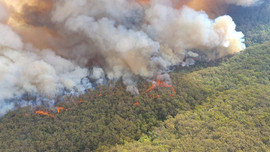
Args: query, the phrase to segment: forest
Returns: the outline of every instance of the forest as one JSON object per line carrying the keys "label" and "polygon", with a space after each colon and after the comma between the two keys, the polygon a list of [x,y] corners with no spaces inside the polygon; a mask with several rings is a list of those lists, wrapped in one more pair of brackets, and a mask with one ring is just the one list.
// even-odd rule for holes
{"label": "forest", "polygon": [[[175,92],[169,87],[158,87],[148,92],[135,96],[126,92],[124,84],[120,81],[113,85],[108,84],[89,91],[85,94],[78,97],[65,97],[65,102],[60,102],[55,106],[62,107],[61,111],[55,108],[50,109],[42,106],[20,108],[15,111],[8,112],[4,117],[0,118],[0,151],[14,152],[25,151],[42,151],[59,152],[65,151],[136,152],[176,152],[197,151],[214,152],[218,151],[225,152],[245,152],[249,151],[264,152],[270,151],[270,20],[270,2],[266,2],[262,5],[249,8],[232,6],[228,13],[235,21],[238,29],[245,34],[247,49],[233,56],[228,56],[218,60],[209,62],[199,62],[190,67],[177,67],[170,74]],[[151,83],[141,80],[137,88],[142,92],[151,87]],[[48,112],[52,117],[35,114],[36,109]]]}

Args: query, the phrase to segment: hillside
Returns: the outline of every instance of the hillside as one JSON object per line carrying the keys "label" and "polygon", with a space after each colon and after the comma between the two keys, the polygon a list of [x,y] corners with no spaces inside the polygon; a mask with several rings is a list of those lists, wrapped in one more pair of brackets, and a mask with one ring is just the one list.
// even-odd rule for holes
{"label": "hillside", "polygon": [[[70,110],[58,114],[50,109],[49,112],[55,114],[55,118],[37,115],[29,108],[20,109],[9,113],[0,120],[0,138],[6,140],[1,140],[0,146],[2,151],[83,151],[94,150],[98,148],[102,151],[111,145],[125,143],[125,147],[119,146],[115,147],[119,152],[125,149],[129,151],[176,150],[209,150],[232,151],[240,150],[247,151],[266,151],[270,149],[270,118],[269,87],[270,81],[269,77],[270,67],[270,43],[250,47],[245,51],[212,67],[197,66],[187,72],[183,69],[170,73],[177,95],[173,97],[169,95],[170,90],[166,88],[155,89],[147,94],[136,96],[132,96],[125,92],[123,87],[120,83],[115,87],[101,87],[82,96],[78,99],[66,99],[71,102],[60,103],[58,104]],[[150,85],[146,83],[140,83],[140,90],[146,90]],[[160,94],[160,98],[152,98],[151,96]],[[139,105],[133,105],[138,101]],[[133,144],[133,140],[139,140]],[[77,103],[73,101],[82,101]]]}
{"label": "hillside", "polygon": [[[142,136],[139,141],[132,143],[126,143],[125,146],[118,146],[110,151],[187,151],[270,151],[270,87],[269,74],[270,66],[269,62],[270,58],[270,43],[264,44],[251,47],[239,55],[235,56],[227,61],[216,67],[212,67],[196,71],[186,74],[181,74],[185,77],[196,79],[196,84],[201,85],[205,88],[209,88],[211,92],[201,105],[196,105],[194,109],[182,111],[174,117],[169,118],[159,127],[155,127],[153,131],[148,135]],[[177,73],[171,74],[176,77]]]}
{"label": "hillside", "polygon": [[254,44],[262,43],[265,41],[269,41],[270,39],[269,35],[270,33],[270,24],[269,26],[270,19],[270,15],[269,17],[270,11],[270,1],[266,0],[265,0],[263,4],[256,6],[248,8],[242,7],[232,6],[229,10],[228,14],[233,18],[237,25],[237,29],[243,32],[245,35],[246,42],[245,42],[247,46],[250,46]]}

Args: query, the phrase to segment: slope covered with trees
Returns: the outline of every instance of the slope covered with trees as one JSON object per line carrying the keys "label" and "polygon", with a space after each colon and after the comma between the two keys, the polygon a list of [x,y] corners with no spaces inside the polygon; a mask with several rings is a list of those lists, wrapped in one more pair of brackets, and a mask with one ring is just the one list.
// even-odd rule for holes
{"label": "slope covered with trees", "polygon": [[239,55],[235,56],[219,66],[204,69],[186,74],[189,77],[196,79],[207,88],[211,88],[212,92],[201,105],[196,105],[194,109],[182,111],[174,117],[167,120],[159,127],[157,127],[149,134],[141,137],[137,142],[131,143],[126,143],[125,146],[117,146],[113,149],[108,151],[199,151],[270,151],[270,70],[270,42],[265,44],[252,47]]}
{"label": "slope covered with trees", "polygon": [[[151,151],[155,150],[166,151],[172,150],[179,151],[187,151],[192,150],[201,151],[234,151],[238,150],[247,151],[266,151],[270,150],[270,64],[270,43],[254,46],[216,66],[205,68],[199,65],[190,70],[179,70],[170,74],[177,93],[174,97],[169,95],[170,89],[160,88],[140,96],[132,96],[125,92],[123,87],[120,83],[115,87],[102,87],[88,93],[77,99],[73,98],[67,98],[68,102],[58,104],[70,110],[57,114],[54,110],[49,111],[55,114],[55,118],[45,116],[35,115],[30,108],[19,109],[18,111],[9,112],[6,116],[0,119],[0,151],[89,151],[94,150],[105,151],[109,147],[115,144],[125,144],[125,146],[118,146],[113,150],[120,151],[126,150],[131,151]],[[150,85],[140,83],[140,90],[146,90]],[[160,94],[160,98],[153,98],[152,96]],[[133,105],[138,101],[139,105]]]}
{"label": "slope covered with trees", "polygon": [[257,6],[246,8],[234,6],[231,7],[228,13],[231,17],[232,16],[237,25],[237,29],[243,32],[245,35],[246,42],[247,46],[249,46],[255,44],[262,43],[265,41],[269,41],[270,39],[269,34],[270,36],[270,15],[269,17],[270,11],[270,1],[266,0],[264,0],[262,4]]}

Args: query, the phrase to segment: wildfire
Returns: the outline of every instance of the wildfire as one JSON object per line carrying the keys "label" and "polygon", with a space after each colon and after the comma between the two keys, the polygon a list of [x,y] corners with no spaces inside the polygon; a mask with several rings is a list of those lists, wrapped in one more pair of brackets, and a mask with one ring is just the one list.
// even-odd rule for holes
{"label": "wildfire", "polygon": [[[75,104],[87,102],[87,100],[78,100],[74,102],[76,103]],[[92,96],[88,98],[91,100],[93,100],[95,98]],[[103,95],[101,93],[97,95],[100,97]]]}
{"label": "wildfire", "polygon": [[134,104],[134,107],[138,107],[140,104],[137,100]]}
{"label": "wildfire", "polygon": [[151,95],[149,95],[149,97],[154,99],[157,98],[161,98],[161,95],[155,95],[157,96]]}
{"label": "wildfire", "polygon": [[[160,78],[162,76],[158,75],[160,76],[157,76],[157,79],[153,85],[148,89],[144,92],[142,93],[144,94],[148,92],[149,92],[157,87],[163,87],[170,88],[172,93],[171,96],[173,96],[177,93],[176,92],[173,86],[166,83],[167,82],[162,82]],[[157,96],[160,97],[160,96],[161,95]]]}
{"label": "wildfire", "polygon": [[55,107],[57,108],[57,112],[59,115],[61,110],[64,111],[62,110],[66,111],[69,110],[64,108],[64,107]]}
{"label": "wildfire", "polygon": [[40,110],[38,110],[34,113],[38,115],[43,115],[48,116],[54,118],[55,118],[55,116],[51,114],[50,114],[47,112]]}
{"label": "wildfire", "polygon": [[74,103],[82,103],[87,101],[84,100],[79,100]]}

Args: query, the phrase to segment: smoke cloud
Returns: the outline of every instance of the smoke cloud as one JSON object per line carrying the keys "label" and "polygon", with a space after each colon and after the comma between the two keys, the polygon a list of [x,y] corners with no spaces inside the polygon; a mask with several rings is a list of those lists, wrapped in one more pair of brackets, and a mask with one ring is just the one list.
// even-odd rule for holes
{"label": "smoke cloud", "polygon": [[241,6],[250,6],[255,4],[259,2],[261,0],[220,0],[221,2],[229,4],[233,4]]}
{"label": "smoke cloud", "polygon": [[[187,57],[198,58],[202,55],[210,61],[245,49],[243,34],[235,30],[236,26],[230,16],[218,16],[213,19],[207,14],[215,5],[219,7],[224,4],[232,4],[244,6],[254,5],[259,0],[216,0],[205,0],[205,5],[196,5],[203,2],[196,0],[81,0],[1,0],[0,7],[0,105],[0,115],[14,108],[14,104],[29,105],[24,96],[31,96],[40,103],[44,101],[51,101],[53,106],[55,97],[65,95],[77,95],[94,86],[101,85],[110,80],[114,81],[122,79],[128,91],[134,94],[140,94],[135,84],[138,77],[150,80],[167,71],[168,67],[176,65],[187,65]],[[213,2],[208,8],[206,4]]]}

